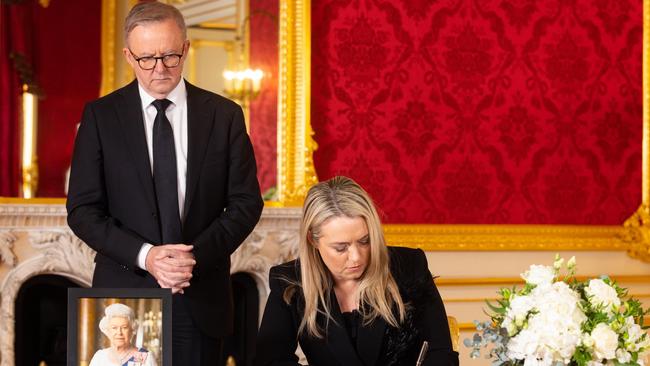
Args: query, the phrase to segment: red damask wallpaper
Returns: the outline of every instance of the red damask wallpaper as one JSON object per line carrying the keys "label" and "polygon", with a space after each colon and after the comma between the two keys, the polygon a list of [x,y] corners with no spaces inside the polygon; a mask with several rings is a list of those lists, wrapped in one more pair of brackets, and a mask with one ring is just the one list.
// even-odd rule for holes
{"label": "red damask wallpaper", "polygon": [[620,224],[638,208],[641,194],[642,70],[642,2],[629,0],[504,0],[488,1],[466,0],[323,0],[312,2],[312,123],[319,148],[314,157],[319,180],[341,174],[353,177],[372,194],[388,223]]}
{"label": "red damask wallpaper", "polygon": [[250,133],[256,156],[259,182],[263,193],[276,185],[277,165],[276,157],[277,143],[277,131],[278,77],[278,22],[279,0],[250,0],[249,6],[250,16],[250,65],[253,69],[258,68],[264,71],[264,77],[262,81],[262,90],[256,99],[252,101],[250,109]]}
{"label": "red damask wallpaper", "polygon": [[[37,195],[44,197],[63,197],[66,180],[66,173],[70,163],[76,131],[85,103],[98,98],[101,84],[101,0],[67,0],[65,1],[51,1],[47,7],[42,7],[37,1],[32,4],[34,23],[27,25],[33,33],[33,55],[35,75],[44,93],[39,101],[39,117],[37,155],[39,167],[39,185]],[[61,21],[66,19],[75,21]]]}

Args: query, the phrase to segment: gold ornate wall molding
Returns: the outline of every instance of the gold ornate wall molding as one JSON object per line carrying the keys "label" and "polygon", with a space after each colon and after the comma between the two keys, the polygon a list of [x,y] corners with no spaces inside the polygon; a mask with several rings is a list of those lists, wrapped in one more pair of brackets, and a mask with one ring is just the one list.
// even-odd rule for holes
{"label": "gold ornate wall molding", "polygon": [[115,57],[117,40],[116,37],[116,0],[102,0],[101,29],[101,61],[102,73],[100,91],[100,96],[106,95],[115,89],[115,66],[116,62]]}
{"label": "gold ornate wall molding", "polygon": [[313,163],[313,152],[318,147],[312,137],[313,133],[310,122],[310,79],[311,67],[310,63],[311,51],[311,16],[310,1],[304,0],[280,0],[279,70],[278,127],[278,201],[270,204],[277,206],[296,206],[301,205],[308,188],[318,181]]}
{"label": "gold ornate wall molding", "polygon": [[[435,283],[437,287],[464,286],[474,287],[479,286],[484,286],[495,287],[493,286],[504,287],[521,286],[525,285],[525,281],[520,277],[464,277],[462,278],[436,278]],[[619,283],[633,283],[650,284],[650,275],[611,275],[610,278]],[[576,280],[583,282],[593,278],[595,276],[579,275],[575,275]],[[447,301],[458,302],[458,299],[444,300]],[[641,295],[646,296],[646,294],[642,294]]]}
{"label": "gold ornate wall molding", "polygon": [[385,233],[387,242],[391,245],[396,245],[420,248],[426,251],[493,251],[497,250],[506,251],[534,250],[553,251],[578,250],[627,250],[630,245],[626,238],[636,236],[623,226],[557,225],[385,225]]}
{"label": "gold ornate wall molding", "polygon": [[650,262],[650,67],[650,0],[643,0],[643,27],[642,72],[643,84],[642,88],[643,98],[643,118],[642,165],[642,202],[637,212],[628,219],[624,224],[628,234],[626,239],[629,244],[628,252],[632,257],[640,259],[646,262]]}

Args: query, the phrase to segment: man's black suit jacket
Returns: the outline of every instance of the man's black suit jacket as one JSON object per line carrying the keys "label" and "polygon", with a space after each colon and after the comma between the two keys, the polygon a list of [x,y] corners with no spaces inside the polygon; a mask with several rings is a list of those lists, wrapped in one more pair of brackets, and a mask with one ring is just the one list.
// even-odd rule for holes
{"label": "man's black suit jacket", "polygon": [[[143,116],[137,81],[86,105],[74,147],[67,203],[69,225],[76,235],[97,252],[93,287],[115,287],[124,288],[159,287],[153,277],[137,267],[137,256],[143,243],[162,244],[152,174],[145,135]],[[186,192],[182,232],[185,244],[191,244],[197,263],[190,284],[185,293],[193,318],[205,334],[220,338],[232,331],[232,298],[229,276],[231,255],[252,230],[259,219],[263,205],[256,175],[256,164],[252,147],[245,127],[242,109],[232,101],[186,83],[187,99],[188,146]]]}
{"label": "man's black suit jacket", "polygon": [[380,317],[367,325],[359,324],[355,344],[351,340],[333,290],[330,294],[331,313],[333,321],[327,321],[322,313],[318,314],[317,323],[325,330],[326,336],[321,339],[297,332],[304,313],[304,298],[300,289],[296,287],[290,302],[286,303],[284,297],[286,288],[300,283],[300,262],[296,260],[272,268],[269,277],[271,292],[268,299],[257,340],[257,347],[254,366],[298,366],[298,360],[294,353],[299,342],[310,366],[366,366],[415,365],[423,341],[429,341],[429,351],[422,365],[458,366],[458,353],[453,351],[445,309],[428,268],[425,254],[419,249],[389,247],[391,273],[397,284],[403,301],[408,304],[406,320],[399,329],[391,327]]}

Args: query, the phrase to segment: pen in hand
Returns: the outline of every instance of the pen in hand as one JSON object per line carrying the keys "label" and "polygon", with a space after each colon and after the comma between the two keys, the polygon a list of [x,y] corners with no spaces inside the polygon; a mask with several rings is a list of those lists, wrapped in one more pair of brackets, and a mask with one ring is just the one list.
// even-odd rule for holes
{"label": "pen in hand", "polygon": [[428,342],[426,341],[424,341],[421,348],[418,358],[416,362],[416,366],[421,366],[426,356],[428,348]]}

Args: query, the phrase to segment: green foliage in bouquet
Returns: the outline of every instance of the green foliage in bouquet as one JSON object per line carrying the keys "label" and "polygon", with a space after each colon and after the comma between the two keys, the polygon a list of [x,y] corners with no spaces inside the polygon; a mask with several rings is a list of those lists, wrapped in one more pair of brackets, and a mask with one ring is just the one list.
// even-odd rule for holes
{"label": "green foliage in bouquet", "polygon": [[481,322],[475,321],[478,332],[470,339],[465,339],[464,344],[471,349],[470,357],[478,359],[482,348],[490,348],[486,357],[492,359],[494,366],[535,366],[540,365],[557,366],[561,365],[596,366],[606,365],[621,366],[644,365],[644,359],[650,348],[650,339],[643,325],[643,317],[650,312],[644,309],[639,301],[628,296],[628,291],[606,276],[582,282],[575,279],[576,263],[574,256],[566,264],[557,254],[553,266],[533,265],[521,275],[525,282],[524,288],[503,288],[499,290],[499,297],[494,304],[487,301],[489,321]]}

